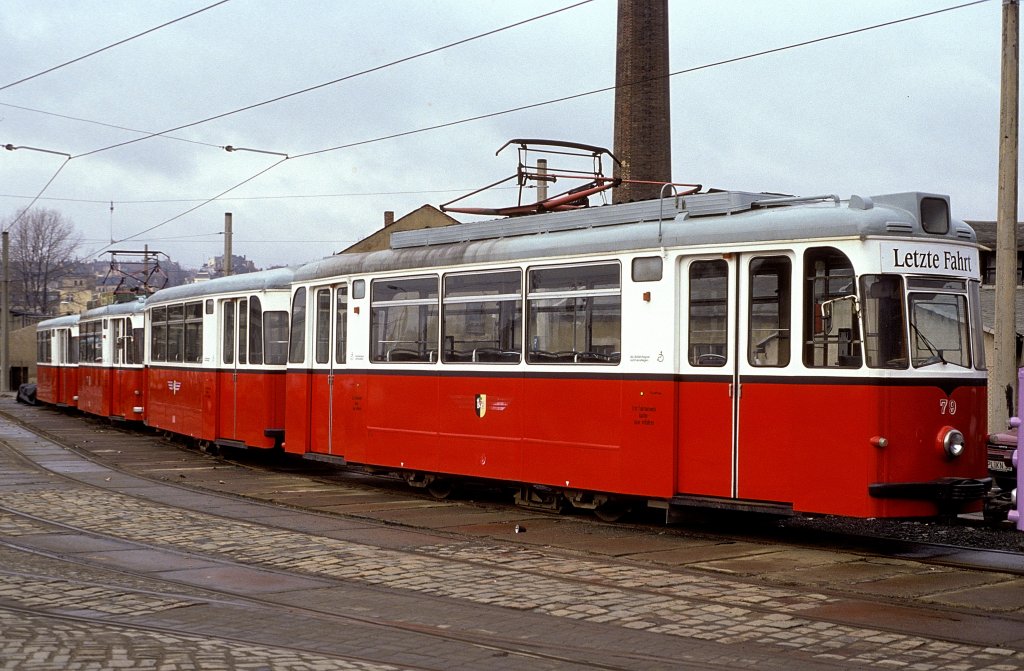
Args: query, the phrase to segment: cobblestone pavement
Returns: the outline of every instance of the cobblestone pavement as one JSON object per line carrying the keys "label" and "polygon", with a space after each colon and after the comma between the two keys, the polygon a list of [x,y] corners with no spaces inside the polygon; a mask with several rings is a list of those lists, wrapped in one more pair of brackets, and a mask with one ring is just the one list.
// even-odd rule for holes
{"label": "cobblestone pavement", "polygon": [[[527,545],[359,523],[341,524],[322,532],[303,530],[325,523],[298,512],[287,523],[273,507],[198,494],[182,497],[181,489],[125,477],[0,421],[0,477],[0,668],[64,668],[501,669],[594,668],[617,669],[703,668],[830,669],[857,667],[927,671],[938,669],[1009,671],[1024,668],[1024,620],[1014,611],[997,616],[931,601],[922,606],[875,595],[774,584],[707,571],[669,567]],[[92,485],[45,474],[18,458],[19,453]],[[115,480],[121,492],[102,488]]]}

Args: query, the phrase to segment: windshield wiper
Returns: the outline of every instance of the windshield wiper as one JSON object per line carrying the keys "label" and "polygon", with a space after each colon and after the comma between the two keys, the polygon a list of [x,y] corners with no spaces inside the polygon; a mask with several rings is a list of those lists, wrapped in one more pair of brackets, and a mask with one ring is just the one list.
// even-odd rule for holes
{"label": "windshield wiper", "polygon": [[943,357],[941,349],[936,348],[931,342],[920,330],[914,321],[909,322],[911,328],[919,339],[928,349],[933,355],[918,365],[922,366],[929,365],[933,363],[940,362],[945,365],[949,363]]}

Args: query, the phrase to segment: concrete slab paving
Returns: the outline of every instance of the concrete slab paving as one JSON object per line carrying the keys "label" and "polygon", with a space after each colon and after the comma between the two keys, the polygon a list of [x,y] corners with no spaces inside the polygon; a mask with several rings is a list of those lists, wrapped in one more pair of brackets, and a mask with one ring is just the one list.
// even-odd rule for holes
{"label": "concrete slab paving", "polygon": [[[1005,580],[967,588],[960,590],[947,591],[926,596],[920,600],[951,606],[958,606],[1003,613],[1019,613],[1024,614],[1024,580],[1010,576],[1005,576]],[[1024,638],[1024,626],[1021,626],[1021,633]]]}
{"label": "concrete slab paving", "polygon": [[207,587],[242,595],[263,594],[328,587],[330,582],[278,572],[239,566],[212,565],[207,567],[156,572],[154,575],[164,579],[201,587]]}
{"label": "concrete slab paving", "polygon": [[121,550],[135,548],[130,542],[71,533],[57,533],[19,535],[16,542],[19,546],[57,552],[74,553]]}
{"label": "concrete slab paving", "polygon": [[198,557],[147,549],[134,549],[100,552],[91,552],[80,555],[83,559],[93,561],[123,570],[139,571],[149,573],[159,573],[176,570],[208,568],[215,568],[219,564]]}
{"label": "concrete slab paving", "polygon": [[855,561],[859,558],[855,555],[836,552],[799,548],[792,548],[732,558],[702,562],[699,567],[731,574],[751,576],[755,575],[766,576],[779,573],[788,574],[817,567]]}
{"label": "concrete slab paving", "polygon": [[945,591],[956,590],[1002,582],[1011,576],[981,572],[956,571],[934,567],[922,567],[916,572],[897,575],[870,582],[865,582],[858,585],[858,590],[863,593],[902,598],[916,598]]}

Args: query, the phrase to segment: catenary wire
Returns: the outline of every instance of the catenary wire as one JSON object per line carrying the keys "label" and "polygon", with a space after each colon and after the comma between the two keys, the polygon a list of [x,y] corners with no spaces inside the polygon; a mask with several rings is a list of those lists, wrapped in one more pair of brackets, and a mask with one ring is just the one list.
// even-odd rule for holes
{"label": "catenary wire", "polygon": [[[150,131],[144,131],[114,124],[97,121],[28,107],[9,103],[0,102],[0,106],[21,110],[62,119],[95,125],[118,130],[122,130],[143,135],[155,135]],[[166,139],[173,140],[216,148],[220,148],[221,145],[186,138],[178,136],[164,134],[158,137]]]}
{"label": "catenary wire", "polygon": [[[316,155],[450,127],[577,99],[615,90],[616,86],[610,86],[494,112],[406,131],[290,156],[277,162],[216,195],[185,211],[117,242],[134,239],[184,216],[214,201],[275,168],[285,161]],[[919,14],[790,44],[671,72],[666,76],[674,77],[816,44],[929,17],[985,3],[992,0],[973,0],[973,1]],[[640,80],[624,85],[631,86],[650,80]],[[107,245],[90,255],[98,254],[111,245]],[[79,158],[101,150],[72,157]],[[171,133],[183,127],[166,130]]]}
{"label": "catenary wire", "polygon": [[219,0],[219,1],[183,16],[164,23],[91,52],[47,69],[43,71],[7,84],[0,87],[0,92],[7,89],[83,60],[141,37],[199,14],[229,1],[230,0]]}
{"label": "catenary wire", "polygon": [[354,73],[326,82],[266,100],[185,124],[157,133],[111,145],[80,154],[76,158],[88,156],[149,139],[161,135],[206,123],[307,93],[430,55],[537,21],[582,6],[594,0],[583,0],[574,4],[453,42]]}

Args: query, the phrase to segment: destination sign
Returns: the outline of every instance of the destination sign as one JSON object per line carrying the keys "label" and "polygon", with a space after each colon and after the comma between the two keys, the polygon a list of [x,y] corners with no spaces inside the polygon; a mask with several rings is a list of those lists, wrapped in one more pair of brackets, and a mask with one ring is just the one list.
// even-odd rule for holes
{"label": "destination sign", "polygon": [[916,243],[883,243],[880,247],[881,270],[885,272],[909,274],[951,275],[969,278],[979,277],[980,272],[978,250],[971,247],[956,247]]}

